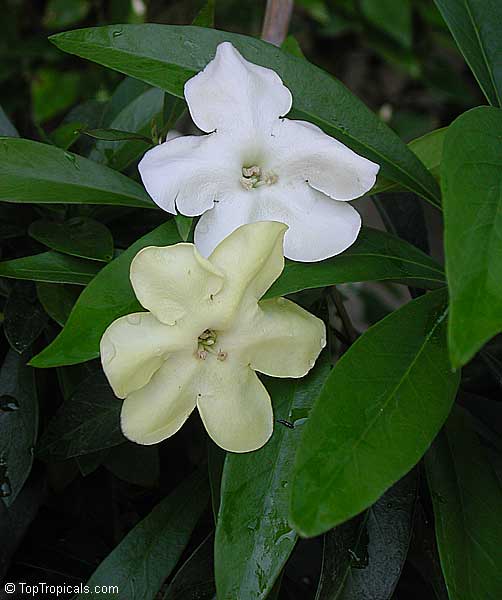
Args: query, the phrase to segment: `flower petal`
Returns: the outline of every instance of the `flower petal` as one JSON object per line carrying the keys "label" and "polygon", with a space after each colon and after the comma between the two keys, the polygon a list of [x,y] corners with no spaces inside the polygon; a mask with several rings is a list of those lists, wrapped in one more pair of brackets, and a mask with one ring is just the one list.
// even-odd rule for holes
{"label": "flower petal", "polygon": [[238,186],[242,166],[237,155],[231,152],[222,139],[214,134],[206,136],[187,136],[170,139],[146,152],[138,167],[145,188],[156,204],[169,213],[176,214],[178,209],[183,214],[190,216],[199,215],[211,208],[224,193],[231,192]]}
{"label": "flower petal", "polygon": [[220,337],[218,341],[229,356],[237,355],[239,361],[264,374],[275,377],[304,377],[313,366],[326,342],[326,330],[323,321],[314,316],[296,304],[283,298],[260,301],[253,311],[249,309],[240,313],[233,329],[226,335]]}
{"label": "flower petal", "polygon": [[292,96],[276,72],[245,60],[229,42],[223,42],[217,48],[215,57],[199,74],[187,81],[185,85],[185,96],[193,120],[200,129],[206,132],[219,131],[236,131],[244,128],[252,131],[266,127],[279,117],[288,113],[292,104]]}
{"label": "flower petal", "polygon": [[122,431],[127,438],[137,443],[147,445],[157,443],[171,436],[178,431],[196,406],[196,390],[198,378],[200,371],[200,362],[194,358],[192,353],[180,352],[168,358],[161,367],[153,376],[148,384],[128,396],[125,400],[122,407],[121,420]]}
{"label": "flower petal", "polygon": [[269,439],[273,431],[273,412],[269,394],[257,376],[249,367],[240,365],[230,357],[224,361],[207,361],[207,376],[198,382],[203,386],[198,391],[197,405],[202,419],[208,433],[215,443],[227,451],[241,453],[255,450],[263,446]]}
{"label": "flower petal", "polygon": [[[130,272],[131,282],[138,300],[146,309],[151,311],[161,322],[172,325],[187,316],[192,327],[196,330],[200,322],[204,321],[212,307],[212,299],[222,288],[224,281],[224,274],[207,260],[201,256],[193,244],[181,243],[172,246],[162,247],[146,247],[137,254],[131,263]],[[196,332],[196,337],[202,332]]]}
{"label": "flower petal", "polygon": [[236,306],[241,302],[244,294],[248,294],[254,301],[258,300],[279,276],[284,267],[283,240],[287,227],[282,223],[274,221],[262,221],[241,226],[234,231],[219,244],[208,259],[215,267],[226,275],[226,285],[220,296],[222,300]]}
{"label": "flower petal", "polygon": [[220,203],[201,217],[195,231],[195,243],[202,254],[207,256],[216,245],[242,224],[260,221],[276,221],[287,224],[289,228],[285,235],[284,244],[284,255],[293,260],[305,262],[320,261],[343,252],[356,240],[361,226],[361,219],[359,213],[347,203],[334,200],[303,183],[281,187],[280,183],[246,192],[247,202],[236,201]]}
{"label": "flower petal", "polygon": [[195,352],[197,345],[197,335],[188,335],[186,329],[178,326],[171,327],[160,322],[150,313],[134,313],[115,320],[106,330],[101,339],[100,346],[100,352],[103,369],[116,396],[123,398],[147,384],[153,375],[162,365],[168,356],[172,353],[184,349],[189,353]]}
{"label": "flower petal", "polygon": [[310,123],[285,119],[281,119],[275,125],[272,138],[273,149],[271,169],[279,174],[281,179],[298,183],[306,181],[313,188],[337,200],[350,200],[360,197],[373,187],[380,166],[357,154],[337,140],[327,135],[318,127]]}

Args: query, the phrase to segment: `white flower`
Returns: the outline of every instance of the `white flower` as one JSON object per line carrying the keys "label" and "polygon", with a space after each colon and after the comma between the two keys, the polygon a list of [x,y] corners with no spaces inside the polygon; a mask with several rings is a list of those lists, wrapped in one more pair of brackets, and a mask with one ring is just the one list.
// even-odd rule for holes
{"label": "white flower", "polygon": [[229,42],[218,45],[215,57],[202,72],[185,83],[185,96],[193,121],[207,135],[182,137],[162,144],[148,151],[139,164],[140,174],[148,193],[161,208],[175,215],[177,211],[189,216],[202,215],[195,231],[195,243],[202,254],[207,257],[220,241],[242,224],[264,220],[273,220],[285,223],[289,228],[285,237],[285,256],[298,261],[319,261],[342,252],[356,240],[361,224],[360,216],[355,209],[345,202],[363,195],[373,187],[379,166],[355,153],[311,123],[280,118],[289,113],[292,103],[292,95],[274,71],[246,61]]}
{"label": "white flower", "polygon": [[270,397],[254,371],[275,377],[302,377],[310,370],[325,343],[325,327],[323,322],[295,304],[282,298],[257,302],[284,269],[283,240],[286,226],[277,222],[259,222],[238,228],[217,247],[208,259],[203,258],[193,244],[183,243],[166,247],[147,247],[138,253],[131,264],[130,277],[136,296],[147,312],[131,314],[118,319],[109,326],[101,340],[101,358],[104,371],[116,395],[124,399],[121,422],[125,437],[142,444],[154,444],[175,434],[196,406],[208,432],[214,441],[226,450],[244,452],[259,448],[269,439],[273,429],[273,415]]}

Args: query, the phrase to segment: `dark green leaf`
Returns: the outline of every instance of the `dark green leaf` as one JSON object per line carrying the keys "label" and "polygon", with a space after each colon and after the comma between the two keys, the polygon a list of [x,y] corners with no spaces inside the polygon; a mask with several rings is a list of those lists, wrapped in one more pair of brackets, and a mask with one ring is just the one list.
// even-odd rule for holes
{"label": "dark green leaf", "polygon": [[8,202],[53,203],[76,203],[130,206],[145,208],[156,208],[140,184],[113,170],[82,157],[56,147],[25,139],[0,137],[0,200]]}
{"label": "dark green leaf", "polygon": [[436,532],[442,567],[448,590],[450,600],[499,600],[502,596],[502,521],[499,516],[502,503],[502,490],[476,434],[471,428],[467,414],[457,407],[426,457],[427,474],[434,508]]}
{"label": "dark green leaf", "polygon": [[60,29],[72,25],[85,18],[91,7],[89,0],[49,0],[45,8],[44,21],[44,25],[49,29]]}
{"label": "dark green leaf", "polygon": [[183,241],[187,241],[190,235],[191,230],[193,221],[193,217],[187,217],[181,214],[176,214],[175,219],[176,223],[180,237]]}
{"label": "dark green leaf", "polygon": [[469,361],[485,342],[502,330],[502,245],[500,241],[502,233],[502,111],[496,108],[480,107],[463,114],[449,127],[445,142],[442,166],[442,185],[444,201],[446,267],[449,287],[451,312],[449,323],[449,348],[453,367],[459,367]]}
{"label": "dark green leaf", "polygon": [[192,25],[202,27],[214,28],[215,0],[207,0],[207,1],[198,13],[192,23]]}
{"label": "dark green leaf", "polygon": [[103,463],[109,454],[112,450],[112,448],[106,448],[101,450],[87,454],[74,457],[77,464],[81,474],[85,477],[91,474],[97,470]]}
{"label": "dark green leaf", "polygon": [[158,482],[160,474],[160,470],[158,446],[143,446],[130,442],[126,442],[113,448],[106,457],[104,461],[106,468],[114,474],[118,478],[133,484],[148,487],[155,486]]}
{"label": "dark green leaf", "polygon": [[60,325],[64,326],[81,291],[80,287],[40,282],[37,285],[37,295],[44,309],[49,316]]}
{"label": "dark green leaf", "polygon": [[217,520],[221,498],[221,483],[224,465],[226,457],[226,452],[216,444],[208,437],[208,471],[211,494],[211,498],[214,520],[216,524]]}
{"label": "dark green leaf", "polygon": [[43,434],[37,448],[38,455],[55,460],[62,460],[90,453],[123,443],[125,439],[120,430],[120,413],[122,401],[116,397],[101,372],[90,376],[79,386],[69,399],[64,402],[50,422]]}
{"label": "dark green leaf", "polygon": [[497,106],[502,106],[502,71],[500,67],[500,58],[502,50],[502,40],[499,27],[502,20],[502,5],[499,0],[434,0],[452,33],[459,47],[490,104]]}
{"label": "dark green leaf", "polygon": [[175,576],[164,595],[162,600],[216,600],[216,590],[214,578],[214,534],[210,533],[181,567]]}
{"label": "dark green leaf", "polygon": [[54,252],[47,252],[31,256],[0,262],[0,277],[55,283],[66,283],[80,285],[87,285],[101,269],[101,264]]}
{"label": "dark green leaf", "polygon": [[345,252],[333,258],[317,263],[303,263],[288,261],[281,276],[264,297],[283,296],[300,290],[350,282],[382,280],[393,280],[419,287],[432,288],[442,285],[445,281],[441,267],[431,258],[421,251],[401,239],[374,229],[363,228],[356,242]]}
{"label": "dark green leaf", "polygon": [[354,516],[375,502],[385,490],[413,467],[426,450],[449,413],[459,382],[459,374],[452,373],[446,346],[446,293],[443,288],[410,302],[372,327],[359,338],[341,358],[330,375],[312,411],[304,432],[297,455],[292,494],[292,523],[299,532],[309,536],[316,535]]}
{"label": "dark green leaf", "polygon": [[412,9],[410,0],[362,0],[360,5],[364,16],[375,26],[380,29],[397,42],[406,48],[411,47],[412,37]]}
{"label": "dark green leaf", "polygon": [[74,144],[81,134],[80,131],[85,125],[81,122],[71,121],[73,122],[64,123],[52,132],[49,137],[53,144],[64,150],[69,149]]}
{"label": "dark green leaf", "polygon": [[175,224],[172,220],[160,226],[133,244],[124,252],[103,268],[81,294],[62,332],[53,342],[32,360],[33,366],[42,367],[62,366],[86,361],[99,357],[99,343],[103,333],[110,323],[119,317],[142,309],[135,297],[129,278],[130,263],[138,251],[146,246],[153,245],[163,246],[180,242]]}
{"label": "dark green leaf", "polygon": [[123,130],[110,128],[111,129],[81,129],[80,133],[99,140],[112,141],[139,140],[151,145],[152,141],[150,138],[137,133]]}
{"label": "dark green leaf", "polygon": [[20,355],[9,349],[0,373],[0,495],[5,495],[4,501],[8,507],[12,505],[29,475],[33,464],[33,451],[37,436],[38,428],[38,405],[35,386],[34,371],[26,365],[26,355]]}
{"label": "dark green leaf", "polygon": [[11,347],[20,354],[29,348],[42,332],[47,323],[47,315],[38,301],[35,289],[33,284],[29,282],[17,282],[13,287],[11,292],[7,300],[4,311],[4,331],[7,339]]}
{"label": "dark green leaf", "polygon": [[412,531],[412,527],[417,491],[417,471],[413,469],[410,473],[392,487],[371,507],[365,513],[337,527],[325,535],[322,568],[316,600],[386,600],[390,599],[398,582],[407,554]]}
{"label": "dark green leaf", "polygon": [[313,122],[358,152],[381,165],[383,175],[402,184],[434,204],[439,205],[439,192],[436,182],[416,157],[395,134],[340,83],[331,76],[307,62],[264,42],[244,36],[206,28],[149,24],[145,25],[129,25],[92,28],[58,34],[49,39],[63,50],[94,61],[157,86],[178,97],[183,97],[183,83],[199,71],[214,57],[216,46],[227,39],[250,61],[275,69],[292,92],[294,99],[294,110],[291,116]]}
{"label": "dark green leaf", "polygon": [[[271,440],[260,450],[245,454],[227,453],[221,487],[221,504],[218,517],[215,542],[215,569],[218,598],[245,598],[264,599],[271,590],[297,540],[297,535],[288,522],[289,487],[291,479],[295,452],[309,411],[329,372],[327,357],[323,356],[307,378],[299,380],[268,380],[267,385],[274,404],[276,422]],[[280,420],[290,422],[292,427],[285,426]]]}
{"label": "dark green leaf", "polygon": [[108,228],[98,221],[85,217],[76,217],[63,223],[43,219],[31,223],[29,230],[29,235],[41,243],[54,250],[75,256],[107,262],[113,258],[113,238]]}
{"label": "dark green leaf", "polygon": [[[105,594],[104,597],[113,597],[122,600],[147,600],[155,598],[161,587],[163,582],[169,575],[177,563],[208,500],[207,479],[198,473],[186,480],[172,493],[155,507],[150,514],[135,527],[101,564],[91,577],[87,584],[92,589],[98,585],[108,586],[113,585],[118,586],[119,594]],[[81,593],[76,600],[95,598],[92,593]]]}

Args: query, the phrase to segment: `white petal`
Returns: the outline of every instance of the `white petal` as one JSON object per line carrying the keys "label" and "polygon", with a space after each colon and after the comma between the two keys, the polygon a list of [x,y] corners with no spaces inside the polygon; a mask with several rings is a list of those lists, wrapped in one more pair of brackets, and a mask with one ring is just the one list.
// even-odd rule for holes
{"label": "white petal", "polygon": [[221,141],[221,137],[214,134],[206,136],[185,136],[169,140],[149,150],[139,163],[138,168],[145,188],[156,204],[168,212],[176,214],[178,209],[181,213],[190,216],[199,215],[213,206],[228,190],[238,186],[242,166],[238,157]]}
{"label": "white petal", "polygon": [[239,361],[264,374],[275,377],[304,377],[313,366],[326,342],[326,331],[324,322],[294,303],[283,298],[262,301],[252,310],[248,309],[240,314],[234,328],[225,335],[221,336],[218,341],[230,357],[236,352]]}
{"label": "white petal", "polygon": [[273,413],[269,394],[254,372],[249,367],[238,364],[230,357],[224,361],[212,361],[207,366],[207,376],[199,381],[201,385],[198,392],[197,405],[204,424],[210,436],[219,446],[228,451],[241,453],[256,450],[267,442],[273,432]]}
{"label": "white petal", "polygon": [[298,185],[290,188],[289,193],[284,193],[279,186],[270,186],[268,193],[261,194],[255,214],[259,214],[262,219],[272,219],[286,223],[289,228],[286,233],[284,243],[284,254],[289,259],[302,262],[314,262],[326,259],[342,252],[354,243],[359,233],[361,225],[361,218],[359,214],[350,204],[334,200],[323,194],[304,185]]}
{"label": "white petal", "polygon": [[148,384],[128,396],[123,404],[121,416],[121,424],[124,435],[129,439],[137,443],[147,445],[157,443],[171,436],[178,431],[196,406],[196,391],[198,378],[200,371],[200,361],[194,358],[192,354],[181,352],[170,357],[154,375]]}
{"label": "white petal", "polygon": [[260,221],[276,221],[286,224],[289,228],[285,235],[284,246],[284,255],[293,260],[305,262],[313,262],[323,260],[342,252],[356,241],[361,225],[361,219],[359,213],[347,203],[333,200],[324,194],[313,189],[303,182],[297,184],[283,185],[279,183],[244,192],[245,201],[241,201],[241,197],[231,202],[222,202],[202,216],[195,230],[195,243],[202,254],[207,256],[217,244],[242,224]]}
{"label": "white petal", "polygon": [[380,166],[357,154],[337,140],[325,134],[322,130],[311,123],[281,119],[274,127],[272,139],[273,149],[272,170],[278,173],[281,179],[298,183],[307,181],[310,186],[337,200],[350,200],[362,196],[373,187]]}
{"label": "white petal", "polygon": [[259,66],[244,59],[228,41],[218,45],[215,57],[199,74],[187,81],[185,85],[185,95],[192,118],[198,127],[205,132],[218,131],[236,131],[241,129],[254,130],[271,124],[275,119],[288,113],[292,103],[291,93],[283,84],[279,76],[272,70]]}
{"label": "white petal", "polygon": [[171,325],[187,317],[188,323],[197,329],[197,324],[204,321],[211,310],[213,297],[221,290],[224,282],[224,274],[204,258],[200,254],[193,244],[181,243],[172,246],[162,247],[146,247],[137,254],[131,263],[130,272],[131,282],[139,302],[162,322]]}
{"label": "white petal", "polygon": [[160,322],[150,313],[136,313],[116,319],[106,330],[101,339],[100,346],[100,352],[103,369],[115,394],[119,397],[123,398],[148,383],[152,376],[156,372],[171,353],[186,349],[189,354],[195,352],[197,345],[197,336],[190,335],[185,328],[177,326],[171,327]]}
{"label": "white petal", "polygon": [[284,267],[283,242],[287,227],[282,223],[271,221],[262,221],[241,226],[219,244],[209,258],[211,263],[226,276],[226,285],[220,296],[225,301],[235,306],[241,303],[242,297],[246,294],[254,301],[258,300],[279,276]]}

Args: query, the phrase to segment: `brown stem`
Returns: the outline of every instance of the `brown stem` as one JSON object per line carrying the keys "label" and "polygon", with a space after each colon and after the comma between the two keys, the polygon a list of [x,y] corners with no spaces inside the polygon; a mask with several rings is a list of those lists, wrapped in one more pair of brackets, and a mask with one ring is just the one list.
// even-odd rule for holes
{"label": "brown stem", "polygon": [[266,10],[262,30],[262,39],[280,47],[287,35],[293,8],[293,0],[267,0]]}

